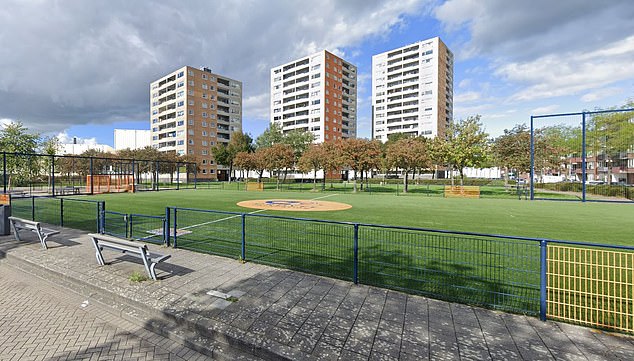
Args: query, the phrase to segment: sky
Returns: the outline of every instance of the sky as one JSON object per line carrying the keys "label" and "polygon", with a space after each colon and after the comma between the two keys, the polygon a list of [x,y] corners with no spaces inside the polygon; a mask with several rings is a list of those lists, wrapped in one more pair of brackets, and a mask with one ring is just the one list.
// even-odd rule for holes
{"label": "sky", "polygon": [[0,0],[0,123],[20,121],[32,131],[45,136],[59,136],[63,142],[76,137],[82,142],[113,145],[113,129],[149,129],[149,83],[182,66],[209,67],[211,71],[243,81],[243,130],[257,138],[269,123],[269,73],[271,68],[326,48],[358,66],[358,137],[371,138],[371,55],[429,38],[439,36],[454,54],[454,119],[460,119],[479,114],[486,131],[494,137],[517,124],[528,123],[531,115],[574,112],[621,106],[634,99],[634,0],[458,0],[440,1],[418,0],[381,1],[377,0],[322,0],[318,2],[284,0],[162,1]]}

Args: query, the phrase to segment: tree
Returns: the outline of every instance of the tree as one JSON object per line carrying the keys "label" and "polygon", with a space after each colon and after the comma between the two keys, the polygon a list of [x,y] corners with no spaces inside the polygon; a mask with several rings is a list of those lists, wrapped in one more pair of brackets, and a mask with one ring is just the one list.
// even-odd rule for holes
{"label": "tree", "polygon": [[339,150],[341,157],[341,164],[348,167],[354,171],[353,187],[355,192],[357,192],[357,174],[362,171],[365,170],[380,166],[381,147],[378,143],[364,139],[348,139],[344,140],[338,141],[334,144],[336,144]]}
{"label": "tree", "polygon": [[255,142],[257,148],[266,148],[270,147],[275,144],[279,144],[283,142],[284,135],[283,135],[281,127],[276,123],[270,123],[269,127],[257,138]]}
{"label": "tree", "polygon": [[264,148],[263,153],[266,167],[271,173],[276,175],[277,189],[280,190],[280,183],[279,174],[284,171],[284,181],[285,181],[287,170],[294,166],[294,155],[292,147],[286,144],[275,144],[270,147]]}
{"label": "tree", "polygon": [[496,138],[492,146],[492,153],[495,159],[496,164],[505,168],[505,186],[508,185],[508,176],[510,171],[514,170],[519,173],[525,173],[530,171],[530,131],[525,124],[517,124],[511,129],[505,129],[504,134]]}
{"label": "tree", "polygon": [[245,181],[248,179],[248,175],[250,171],[258,169],[257,165],[255,153],[243,151],[238,153],[237,153],[234,159],[234,164],[237,168],[242,170],[246,172]]}
{"label": "tree", "polygon": [[[587,138],[589,152],[595,156],[596,161],[602,161],[606,170],[608,184],[611,184],[611,166],[619,166],[627,167],[627,164],[620,164],[622,155],[628,152],[634,145],[634,112],[614,112],[593,114],[587,126]],[[634,106],[634,102],[630,102],[623,107],[625,109],[630,109]]]}
{"label": "tree", "polygon": [[[480,115],[466,117],[468,118],[451,124],[447,130],[446,141],[442,149],[443,157],[452,169],[457,169],[460,173],[461,186],[464,180],[464,168],[469,167],[481,167],[486,163],[489,151],[488,134],[483,131],[480,121]],[[452,185],[453,183],[453,171],[452,173]]]}
{"label": "tree", "polygon": [[61,153],[62,149],[61,143],[57,137],[46,137],[41,143],[40,148],[42,153],[47,155],[50,157],[44,157],[42,165],[46,172],[48,180],[48,186],[52,187],[53,178],[50,176],[54,170],[54,165],[55,167],[60,163],[55,159],[57,154]]}
{"label": "tree", "polygon": [[296,162],[300,158],[302,154],[306,151],[315,139],[313,133],[305,130],[296,129],[286,133],[283,137],[282,142],[292,147]]}
{"label": "tree", "polygon": [[[7,153],[27,153],[31,154],[36,152],[40,139],[39,134],[33,134],[29,133],[27,128],[25,128],[21,122],[14,122],[6,124],[0,132],[0,149]],[[32,156],[17,155],[7,155],[7,166],[8,180],[7,188],[11,188],[13,182],[25,181],[29,177],[32,170],[36,163]]]}
{"label": "tree", "polygon": [[408,193],[408,173],[417,169],[429,167],[430,163],[428,141],[424,138],[417,137],[415,138],[403,138],[393,142],[387,147],[386,159],[391,166],[399,168],[403,170],[404,179],[403,184],[403,189],[404,193]]}
{"label": "tree", "polygon": [[[325,149],[322,142],[321,144],[312,144],[302,155],[299,159],[298,163],[298,167],[301,172],[306,173],[313,171],[313,191],[316,191],[317,171],[324,168],[324,160],[327,156],[324,151]],[[324,172],[324,180],[325,178],[325,170]]]}
{"label": "tree", "polygon": [[[322,166],[324,170],[324,180],[323,178],[324,190],[325,187],[327,175],[338,171],[344,166],[341,153],[341,148],[340,144],[344,140],[338,140],[334,142],[327,142],[321,143],[323,159],[322,160]],[[331,176],[331,188],[333,187],[332,180],[333,179]]]}

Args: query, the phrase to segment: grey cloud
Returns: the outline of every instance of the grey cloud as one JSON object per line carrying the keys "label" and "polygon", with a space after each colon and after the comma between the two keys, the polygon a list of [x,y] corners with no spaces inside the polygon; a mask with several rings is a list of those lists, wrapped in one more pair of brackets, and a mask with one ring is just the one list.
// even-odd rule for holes
{"label": "grey cloud", "polygon": [[16,1],[4,1],[0,14],[0,118],[18,119],[37,131],[59,131],[73,124],[147,119],[149,106],[148,89],[151,81],[183,65],[211,67],[214,71],[243,81],[245,90],[245,117],[262,118],[262,109],[268,106],[269,69],[278,64],[306,54],[305,47],[310,45],[317,49],[328,48],[333,51],[354,46],[366,37],[379,34],[399,22],[403,15],[421,12],[422,0],[408,0],[399,2],[326,0],[311,8],[305,2],[285,1],[166,1],[162,2],[112,1],[61,1],[36,3]]}

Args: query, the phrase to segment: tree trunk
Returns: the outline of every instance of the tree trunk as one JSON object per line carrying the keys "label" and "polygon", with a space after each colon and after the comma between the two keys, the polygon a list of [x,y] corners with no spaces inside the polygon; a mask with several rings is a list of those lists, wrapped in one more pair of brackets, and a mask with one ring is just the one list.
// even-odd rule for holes
{"label": "tree trunk", "polygon": [[508,186],[509,178],[508,174],[509,172],[509,167],[507,166],[506,165],[505,170],[504,182],[505,190]]}
{"label": "tree trunk", "polygon": [[462,187],[464,183],[464,176],[463,169],[461,166],[460,171],[460,186]]}
{"label": "tree trunk", "polygon": [[408,191],[408,171],[406,170],[403,171],[404,176],[403,185],[403,193],[407,193]]}
{"label": "tree trunk", "polygon": [[355,170],[354,169],[353,186],[353,193],[357,193],[357,171]]}
{"label": "tree trunk", "polygon": [[317,168],[314,169],[313,186],[313,191],[316,191],[316,186],[317,180],[316,175],[317,177]]}

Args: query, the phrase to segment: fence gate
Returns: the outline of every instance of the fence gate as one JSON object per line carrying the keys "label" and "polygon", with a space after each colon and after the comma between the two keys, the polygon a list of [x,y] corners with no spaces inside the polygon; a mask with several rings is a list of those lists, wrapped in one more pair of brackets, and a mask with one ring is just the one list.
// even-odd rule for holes
{"label": "fence gate", "polygon": [[103,219],[103,232],[111,235],[125,238],[129,238],[141,241],[158,244],[167,244],[167,224],[165,217],[136,214],[128,214],[111,211],[105,211]]}

